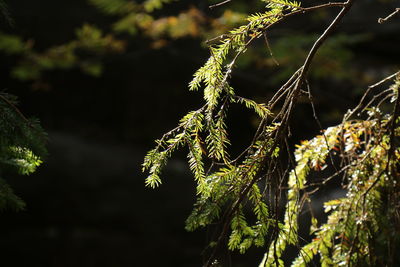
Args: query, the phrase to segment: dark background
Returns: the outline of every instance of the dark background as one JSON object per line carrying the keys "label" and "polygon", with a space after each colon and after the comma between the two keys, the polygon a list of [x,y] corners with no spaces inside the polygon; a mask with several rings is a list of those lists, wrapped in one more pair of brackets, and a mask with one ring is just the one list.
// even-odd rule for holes
{"label": "dark background", "polygon": [[[200,266],[202,261],[201,253],[206,243],[206,230],[189,233],[184,230],[184,221],[189,214],[195,198],[195,185],[185,162],[185,150],[172,158],[163,175],[163,186],[154,190],[145,187],[140,165],[147,150],[152,148],[154,140],[173,127],[184,114],[199,107],[202,102],[201,92],[188,92],[187,85],[196,69],[206,60],[208,53],[200,44],[200,40],[187,38],[178,40],[160,50],[150,49],[145,37],[122,37],[129,41],[126,53],[102,57],[105,73],[96,79],[75,70],[46,72],[44,78],[52,87],[47,90],[34,90],[31,83],[18,81],[8,75],[17,58],[2,55],[0,89],[19,96],[21,109],[26,115],[38,117],[49,136],[49,155],[44,164],[32,176],[15,176],[8,180],[15,191],[27,204],[26,210],[18,213],[6,211],[0,215],[0,264],[6,266],[86,266]],[[376,22],[377,15],[386,16],[395,4],[367,1],[357,3],[341,30],[350,35],[369,33],[365,41],[346,47],[354,55],[351,64],[343,67],[356,69],[356,79],[311,79],[318,109],[324,127],[340,121],[340,114],[353,106],[361,91],[370,82],[393,69],[399,62],[399,19],[380,27]],[[85,22],[93,23],[106,30],[113,19],[103,15],[84,1],[40,1],[15,0],[6,2],[16,24],[12,27],[3,22],[3,31],[35,39],[35,48],[41,50],[73,39],[75,29]],[[238,70],[232,82],[245,96],[263,99],[271,94],[274,85],[268,84],[270,71],[250,64]],[[228,124],[232,133],[233,143],[239,148],[246,144],[254,129],[253,116],[234,107]],[[293,124],[293,143],[316,134],[320,128],[312,118],[311,107],[305,101],[299,105]],[[255,250],[244,256],[232,255],[233,266],[256,266],[263,254],[263,250]],[[303,17],[298,34],[321,32],[324,25],[312,25]],[[184,4],[176,3],[168,11],[179,10]],[[299,27],[297,23],[289,21],[285,27]],[[283,26],[276,31],[276,37],[286,30]],[[191,1],[194,5],[205,6],[201,1]]]}

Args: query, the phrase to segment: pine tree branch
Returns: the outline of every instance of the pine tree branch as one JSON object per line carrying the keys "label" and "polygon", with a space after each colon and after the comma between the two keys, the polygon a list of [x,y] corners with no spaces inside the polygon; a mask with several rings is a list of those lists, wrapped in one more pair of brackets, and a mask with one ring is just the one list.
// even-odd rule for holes
{"label": "pine tree branch", "polygon": [[43,134],[41,130],[37,129],[24,115],[18,108],[5,97],[1,94],[0,95],[0,99],[13,109],[18,115],[29,127],[38,132],[43,140],[47,139],[46,138]]}
{"label": "pine tree branch", "polygon": [[[300,95],[301,89],[307,75],[312,62],[317,52],[324,42],[340,23],[343,18],[351,8],[352,5],[355,0],[348,0],[347,2],[341,3],[329,3],[307,8],[302,8],[299,10],[282,16],[285,17],[309,11],[327,7],[341,6],[342,8],[340,12],[315,42],[309,52],[302,66],[289,80],[285,85],[290,88],[294,85],[294,87],[286,98],[286,104],[282,109],[282,125],[276,130],[274,138],[275,142],[269,153],[264,160],[271,159],[272,152],[278,145],[278,141],[285,137],[285,134],[288,129],[288,122],[296,103],[297,99]],[[232,216],[238,209],[253,185],[257,181],[257,177],[256,177],[246,185],[241,192],[237,200],[232,205],[229,211],[225,214],[224,219],[225,222],[223,226],[216,245],[211,254],[208,260],[204,266],[207,267],[211,265],[217,251],[221,245],[226,234],[229,228],[229,223]],[[275,98],[279,99],[280,97]]]}
{"label": "pine tree branch", "polygon": [[33,127],[30,122],[16,106],[7,99],[7,98],[0,94],[0,98],[16,112],[30,127]]}

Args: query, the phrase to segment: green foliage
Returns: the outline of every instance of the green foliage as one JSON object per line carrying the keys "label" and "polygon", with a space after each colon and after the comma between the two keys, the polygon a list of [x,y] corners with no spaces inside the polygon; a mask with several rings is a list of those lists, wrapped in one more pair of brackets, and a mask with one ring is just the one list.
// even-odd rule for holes
{"label": "green foliage", "polygon": [[[168,20],[164,22],[156,22],[154,17],[151,13],[158,9],[162,8],[166,4],[174,1],[172,0],[148,0],[137,3],[136,1],[116,0],[89,0],[90,3],[99,9],[99,10],[108,15],[114,15],[122,17],[116,21],[113,26],[113,30],[119,33],[124,32],[133,35],[137,33],[139,29],[144,30],[151,31],[150,35],[157,31],[157,29],[153,30],[152,28],[157,28],[156,23],[160,28],[160,24],[172,24]],[[166,25],[163,28],[169,27]]]}
{"label": "green foliage", "polygon": [[[11,76],[16,79],[24,81],[42,81],[43,74],[47,71],[56,70],[78,69],[85,73],[96,77],[102,74],[103,70],[102,60],[105,55],[112,53],[120,53],[125,51],[127,41],[123,41],[113,36],[117,34],[126,33],[134,35],[139,33],[153,40],[152,47],[158,49],[168,44],[168,39],[173,39],[189,37],[198,37],[211,36],[216,30],[236,24],[244,17],[239,13],[226,12],[218,19],[207,18],[197,8],[191,7],[175,16],[162,17],[154,14],[155,11],[174,1],[170,0],[129,1],[125,0],[87,0],[104,14],[117,17],[111,28],[112,33],[105,33],[94,25],[84,24],[76,30],[76,39],[63,44],[52,46],[41,52],[36,51],[33,38],[27,40],[18,36],[0,32],[0,51],[7,55],[16,58],[18,63],[11,69]],[[4,4],[0,4],[0,9],[7,13]]]}
{"label": "green foliage", "polygon": [[23,175],[28,175],[34,172],[41,163],[47,152],[45,147],[46,137],[37,120],[25,118],[22,114],[16,107],[16,98],[10,95],[4,93],[0,93],[0,209],[10,208],[16,210],[22,209],[25,205],[23,201],[13,193],[13,191],[7,183],[5,179],[11,177],[15,172]]}
{"label": "green foliage", "polygon": [[9,55],[18,54],[16,55],[23,53],[28,50],[30,49],[29,44],[28,42],[24,43],[19,36],[10,35],[6,34],[1,34],[0,37],[0,50]]}
{"label": "green foliage", "polygon": [[19,197],[15,195],[11,187],[2,179],[0,179],[0,210],[11,209],[9,210],[19,211],[24,209],[25,208],[25,204]]}
{"label": "green foliage", "polygon": [[[24,41],[18,36],[0,33],[0,50],[7,54],[21,57],[20,61],[11,71],[12,76],[20,80],[37,80],[41,78],[43,72],[50,70],[59,69],[64,70],[74,68],[79,68],[85,73],[94,76],[99,76],[102,72],[102,64],[97,57],[109,53],[118,53],[123,51],[125,47],[125,42],[116,39],[111,35],[104,35],[101,30],[92,25],[84,24],[82,27],[76,30],[76,39],[65,44],[52,47],[42,52],[38,52],[34,50],[33,44],[33,40]],[[90,56],[86,57],[79,56],[79,51],[88,51]]]}
{"label": "green foliage", "polygon": [[136,9],[137,8],[135,3],[131,1],[121,0],[89,0],[89,2],[105,13],[108,14],[112,15],[119,14],[123,14]]}
{"label": "green foliage", "polygon": [[120,14],[127,14],[133,11],[144,11],[149,13],[162,8],[166,4],[167,4],[172,2],[176,0],[152,0],[140,1],[143,3],[137,3],[136,1],[118,0],[89,0],[89,2],[102,11],[107,14],[113,15]]}
{"label": "green foliage", "polygon": [[39,166],[42,162],[39,157],[35,155],[32,151],[26,148],[20,147],[10,146],[7,150],[3,150],[4,156],[0,161],[4,164],[15,167],[20,174],[27,175],[34,172],[37,166]]}
{"label": "green foliage", "polygon": [[151,12],[157,9],[161,9],[163,6],[163,5],[171,2],[175,0],[146,0],[143,4],[144,9],[148,12]]}
{"label": "green foliage", "polygon": [[[121,53],[128,47],[127,43],[133,40],[121,34],[139,35],[149,39],[152,48],[159,49],[169,44],[171,40],[185,38],[211,39],[207,43],[213,43],[217,40],[223,40],[227,41],[225,48],[230,51],[231,57],[223,60],[231,60],[235,52],[240,53],[243,59],[239,62],[233,62],[230,68],[220,70],[219,74],[230,74],[229,70],[235,66],[274,66],[278,72],[269,80],[275,83],[288,76],[297,66],[297,58],[302,58],[307,50],[302,46],[311,42],[315,38],[312,34],[301,37],[297,34],[292,34],[271,42],[276,57],[262,56],[258,53],[244,53],[247,49],[242,42],[247,38],[256,39],[265,33],[265,29],[280,21],[294,11],[301,11],[300,3],[293,1],[263,1],[256,6],[267,6],[269,11],[259,12],[247,17],[246,10],[253,9],[242,4],[240,9],[236,10],[227,9],[221,14],[216,12],[210,17],[193,5],[186,7],[177,14],[162,17],[162,12],[154,12],[168,5],[173,5],[175,1],[167,0],[130,1],[125,0],[88,0],[90,4],[106,15],[115,17],[115,21],[111,26],[108,33],[104,33],[97,26],[85,24],[80,28],[76,30],[77,35],[76,39],[66,43],[52,46],[41,52],[35,50],[33,36],[21,37],[0,32],[0,52],[16,57],[18,62],[11,71],[13,78],[24,81],[40,81],[33,84],[48,87],[43,78],[45,72],[55,70],[79,69],[84,73],[97,77],[103,73],[103,64],[104,56],[110,53]],[[326,53],[335,53],[335,60],[326,60],[326,56],[321,56],[320,67],[314,74],[319,77],[325,77],[333,75],[341,79],[350,77],[351,72],[339,70],[341,65],[348,62],[351,56],[346,46],[350,40],[358,38],[349,35],[337,41],[330,41],[331,45],[325,49]],[[218,91],[212,90],[210,102],[218,98]],[[231,29],[247,21],[248,24],[234,30]],[[223,44],[216,44],[214,49],[218,57],[218,49]],[[275,67],[277,61],[281,67]],[[221,65],[226,67],[226,62]],[[220,76],[215,82],[220,81]],[[119,38],[113,37],[119,34]],[[126,38],[123,42],[120,38]]]}

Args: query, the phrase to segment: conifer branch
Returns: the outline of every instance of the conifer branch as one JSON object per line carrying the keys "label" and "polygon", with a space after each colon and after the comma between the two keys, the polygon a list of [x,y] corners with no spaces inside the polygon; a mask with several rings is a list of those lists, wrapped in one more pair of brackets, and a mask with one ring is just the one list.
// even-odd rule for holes
{"label": "conifer branch", "polygon": [[15,105],[11,103],[8,99],[1,94],[0,93],[0,98],[18,114],[20,118],[22,118],[31,128],[32,126],[29,121]]}
{"label": "conifer branch", "polygon": [[44,135],[42,130],[38,129],[33,125],[32,125],[31,121],[27,119],[23,113],[12,103],[5,97],[1,94],[0,95],[0,99],[8,105],[24,122],[31,128],[41,135],[41,137],[44,141],[46,139],[45,135]]}

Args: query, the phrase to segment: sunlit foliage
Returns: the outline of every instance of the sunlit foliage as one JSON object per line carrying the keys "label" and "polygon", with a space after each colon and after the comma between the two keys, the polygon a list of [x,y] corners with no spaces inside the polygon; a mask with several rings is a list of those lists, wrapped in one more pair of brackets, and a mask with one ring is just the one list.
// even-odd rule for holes
{"label": "sunlit foliage", "polygon": [[[297,248],[298,256],[289,263],[293,266],[307,266],[313,262],[323,266],[396,266],[400,263],[392,252],[399,248],[400,239],[399,192],[399,160],[400,151],[398,147],[400,110],[398,92],[400,73],[396,72],[368,88],[358,105],[344,114],[341,124],[321,130],[321,134],[308,141],[303,141],[297,148],[292,159],[288,139],[290,135],[290,121],[299,98],[303,95],[311,103],[315,119],[320,124],[315,111],[310,85],[307,81],[311,64],[325,64],[314,55],[322,53],[326,43],[325,57],[330,56],[329,40],[334,29],[352,6],[353,1],[322,4],[304,8],[298,2],[265,0],[265,10],[249,15],[244,24],[209,41],[210,56],[204,65],[198,69],[189,85],[189,90],[203,90],[205,105],[183,117],[179,125],[157,141],[157,146],[146,155],[142,170],[150,172],[145,184],[154,188],[162,183],[161,172],[174,151],[185,146],[188,151],[188,163],[197,184],[197,199],[192,213],[186,221],[187,231],[219,223],[219,233],[210,243],[211,253],[204,266],[217,264],[217,252],[223,246],[243,253],[253,246],[264,247],[266,252],[259,266],[287,266],[285,254],[289,247]],[[261,103],[238,96],[230,83],[238,59],[253,45],[255,40],[264,38],[269,29],[289,17],[331,7],[339,7],[340,11],[321,36],[307,37],[312,44],[307,55],[303,55],[303,63],[268,101]],[[260,123],[252,141],[246,149],[236,157],[230,155],[230,141],[226,121],[229,107],[237,102],[251,109],[260,117]],[[328,201],[324,205],[328,221],[320,221],[312,215],[310,224],[300,225],[300,217],[306,203],[313,203],[312,195],[333,180],[341,181],[341,189],[347,193],[344,197]],[[312,237],[309,242],[299,236],[299,227],[308,227]],[[284,153],[289,157],[286,169]],[[389,80],[394,84],[385,88]],[[384,89],[374,93],[377,88]]]}

